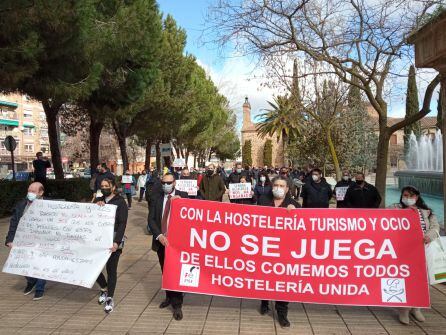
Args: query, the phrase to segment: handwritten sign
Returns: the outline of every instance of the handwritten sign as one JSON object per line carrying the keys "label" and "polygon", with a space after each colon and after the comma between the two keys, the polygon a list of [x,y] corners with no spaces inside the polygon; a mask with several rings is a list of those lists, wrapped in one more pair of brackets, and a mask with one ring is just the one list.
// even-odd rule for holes
{"label": "handwritten sign", "polygon": [[344,200],[348,187],[336,187],[336,200],[339,201],[344,201]]}
{"label": "handwritten sign", "polygon": [[130,175],[123,175],[121,181],[121,183],[125,184],[129,183],[127,184],[132,184],[133,182],[133,177]]}
{"label": "handwritten sign", "polygon": [[233,183],[229,184],[229,198],[232,199],[240,199],[251,198],[252,194],[251,183]]}
{"label": "handwritten sign", "polygon": [[113,244],[113,234],[116,209],[116,205],[106,205],[102,207],[89,203],[78,203],[42,200],[36,200],[29,207],[20,220],[9,256],[3,268],[3,272],[77,285],[91,288],[105,265],[110,255],[109,249]]}
{"label": "handwritten sign", "polygon": [[185,159],[181,158],[176,158],[174,161],[173,165],[171,166],[176,167],[185,167],[186,165]]}
{"label": "handwritten sign", "polygon": [[179,191],[187,192],[189,196],[197,196],[197,180],[189,179],[180,179],[176,181],[176,189],[181,190]]}

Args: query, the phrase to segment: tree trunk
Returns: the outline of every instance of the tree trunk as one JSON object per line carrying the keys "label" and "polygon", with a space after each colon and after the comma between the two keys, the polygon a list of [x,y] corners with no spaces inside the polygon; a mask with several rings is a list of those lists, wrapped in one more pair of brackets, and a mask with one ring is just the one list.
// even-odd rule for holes
{"label": "tree trunk", "polygon": [[156,143],[156,167],[159,173],[160,171],[161,173],[161,158],[160,143],[158,140]]}
{"label": "tree trunk", "polygon": [[59,110],[62,104],[50,104],[47,100],[42,103],[45,112],[48,129],[48,134],[49,138],[51,155],[52,163],[56,179],[64,179],[64,175],[61,157],[57,127],[57,118]]}
{"label": "tree trunk", "polygon": [[340,167],[339,162],[334,144],[332,138],[331,134],[331,130],[329,127],[326,131],[327,141],[332,158],[336,174],[336,177],[337,181],[340,181],[342,177],[342,175]]}
{"label": "tree trunk", "polygon": [[[188,165],[189,150],[187,149],[186,148],[185,155],[184,156],[186,165]],[[195,162],[194,163],[195,165]]]}
{"label": "tree trunk", "polygon": [[100,140],[101,132],[104,126],[104,122],[92,114],[90,116],[89,137],[90,136],[89,142],[90,140],[90,161],[91,173],[93,176],[93,171],[99,164],[99,152]]}
{"label": "tree trunk", "polygon": [[152,141],[148,139],[146,140],[145,157],[145,168],[148,172],[150,168],[151,152]]}
{"label": "tree trunk", "polygon": [[197,156],[195,152],[194,154],[194,161],[193,165],[194,163],[194,168],[197,168]]}
{"label": "tree trunk", "polygon": [[123,166],[123,173],[124,175],[125,171],[129,169],[129,162],[127,153],[126,140],[127,127],[125,124],[114,121],[113,123],[113,127],[118,140],[118,142],[120,149]]}
{"label": "tree trunk", "polygon": [[380,131],[378,141],[377,153],[376,172],[376,176],[375,185],[382,198],[381,204],[380,208],[385,206],[386,187],[387,167],[389,147],[389,142],[391,134],[385,123],[380,121]]}

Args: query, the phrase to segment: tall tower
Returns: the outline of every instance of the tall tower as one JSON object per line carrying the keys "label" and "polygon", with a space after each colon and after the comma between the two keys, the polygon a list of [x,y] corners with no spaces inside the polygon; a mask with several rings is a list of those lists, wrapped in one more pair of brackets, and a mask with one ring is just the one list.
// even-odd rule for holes
{"label": "tall tower", "polygon": [[243,105],[243,118],[242,131],[245,130],[251,129],[253,125],[251,119],[251,106],[248,100],[248,97],[245,97],[245,101]]}

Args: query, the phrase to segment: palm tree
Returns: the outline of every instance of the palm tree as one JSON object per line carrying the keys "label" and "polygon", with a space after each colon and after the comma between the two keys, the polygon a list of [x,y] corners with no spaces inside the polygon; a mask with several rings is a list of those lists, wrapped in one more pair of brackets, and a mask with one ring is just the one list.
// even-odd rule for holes
{"label": "palm tree", "polygon": [[299,134],[300,127],[299,120],[299,114],[297,110],[293,105],[292,101],[286,96],[278,96],[274,98],[274,102],[267,101],[271,108],[269,109],[265,109],[265,113],[259,115],[260,122],[258,123],[256,128],[257,132],[261,138],[268,136],[272,136],[276,135],[278,141],[282,138],[283,149],[285,165],[288,165],[288,160],[285,158],[286,154],[286,147],[290,140],[297,137]]}

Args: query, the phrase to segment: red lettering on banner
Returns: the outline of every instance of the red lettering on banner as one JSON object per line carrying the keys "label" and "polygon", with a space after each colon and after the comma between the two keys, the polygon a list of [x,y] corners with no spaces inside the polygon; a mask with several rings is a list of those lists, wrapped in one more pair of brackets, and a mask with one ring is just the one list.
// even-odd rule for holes
{"label": "red lettering on banner", "polygon": [[425,307],[430,306],[424,251],[423,237],[418,215],[414,211],[394,209],[298,209],[290,211],[280,208],[263,207],[182,199],[172,201],[169,227],[169,245],[166,250],[165,269],[163,277],[163,288],[170,290],[235,297],[347,305]]}

